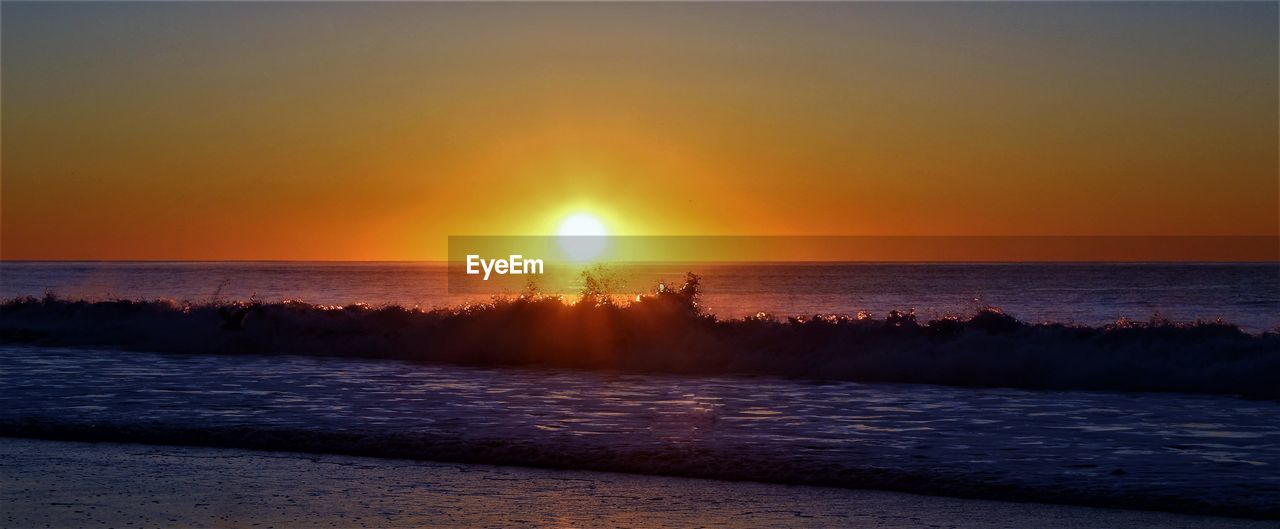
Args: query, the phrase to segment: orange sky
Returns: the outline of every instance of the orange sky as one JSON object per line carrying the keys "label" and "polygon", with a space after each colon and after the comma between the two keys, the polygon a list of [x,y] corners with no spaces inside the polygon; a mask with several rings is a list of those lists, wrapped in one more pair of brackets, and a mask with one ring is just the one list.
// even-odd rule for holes
{"label": "orange sky", "polygon": [[6,259],[264,259],[387,260],[444,258],[448,235],[546,235],[568,213],[585,210],[602,218],[614,234],[666,235],[1280,235],[1277,135],[1277,5],[1273,3],[658,4],[160,3],[4,3],[2,9],[2,192],[0,256]]}

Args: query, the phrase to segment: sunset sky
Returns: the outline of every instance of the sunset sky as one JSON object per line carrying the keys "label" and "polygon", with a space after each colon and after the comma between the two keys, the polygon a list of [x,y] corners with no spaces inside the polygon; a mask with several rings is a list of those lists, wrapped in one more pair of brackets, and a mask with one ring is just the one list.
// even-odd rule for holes
{"label": "sunset sky", "polygon": [[444,258],[449,235],[543,235],[572,213],[588,212],[620,235],[1280,235],[1277,3],[683,3],[628,4],[242,3],[4,3],[1,9],[2,194],[0,257],[7,259],[279,259],[388,260]]}

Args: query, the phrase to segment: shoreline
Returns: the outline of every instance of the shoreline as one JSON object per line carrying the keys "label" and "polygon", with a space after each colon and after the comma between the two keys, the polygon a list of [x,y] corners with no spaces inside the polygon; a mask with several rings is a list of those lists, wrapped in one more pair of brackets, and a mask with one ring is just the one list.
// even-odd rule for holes
{"label": "shoreline", "polygon": [[1198,499],[1157,494],[1136,494],[1115,490],[1109,495],[1096,491],[1061,491],[1047,497],[1043,489],[1025,488],[1009,483],[961,483],[944,471],[887,473],[872,469],[842,474],[837,478],[812,474],[818,468],[807,464],[767,478],[734,470],[737,465],[751,466],[760,460],[703,458],[659,470],[650,467],[607,463],[601,461],[650,460],[659,454],[603,452],[582,445],[566,451],[551,451],[526,445],[498,449],[508,442],[495,439],[467,439],[451,436],[428,439],[397,438],[374,441],[362,434],[329,434],[317,437],[317,432],[280,430],[248,432],[238,429],[178,429],[158,430],[153,426],[139,430],[107,424],[76,426],[37,421],[18,424],[0,422],[0,440],[150,447],[155,450],[243,451],[312,460],[327,458],[351,458],[381,461],[388,465],[469,466],[500,467],[552,473],[593,473],[661,479],[692,480],[780,487],[807,487],[825,490],[842,490],[854,493],[872,491],[921,497],[1104,510],[1140,511],[1185,516],[1275,522],[1274,509],[1252,505],[1210,504]]}
{"label": "shoreline", "polygon": [[207,527],[343,527],[367,525],[386,527],[591,526],[862,527],[915,527],[920,526],[1081,528],[1085,527],[1238,528],[1267,527],[1273,522],[1144,511],[952,498],[892,492],[581,471],[415,461],[218,448],[34,440],[0,437],[0,493],[7,508],[1,523],[8,527],[82,527],[108,525]]}

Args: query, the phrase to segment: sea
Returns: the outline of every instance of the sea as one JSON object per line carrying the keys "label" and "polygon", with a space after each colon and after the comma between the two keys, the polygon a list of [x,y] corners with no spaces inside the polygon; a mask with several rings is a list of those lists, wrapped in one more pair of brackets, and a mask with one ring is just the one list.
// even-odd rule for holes
{"label": "sea", "polygon": [[[1226,321],[1251,332],[1276,330],[1280,323],[1280,262],[1272,263],[1020,263],[1016,264],[862,263],[711,263],[647,264],[619,271],[614,293],[625,297],[652,292],[659,284],[678,285],[690,271],[701,276],[703,310],[722,318],[737,318],[763,312],[782,317],[865,313],[882,316],[891,310],[915,310],[924,318],[969,314],[989,305],[1027,322],[1053,322],[1096,326],[1121,320]],[[62,298],[94,300],[120,299],[137,300],[164,299],[193,302],[294,300],[325,305],[370,304],[430,308],[444,308],[485,300],[491,295],[450,287],[447,265],[427,262],[0,262],[0,298],[53,294]],[[572,298],[576,291],[560,293]]]}
{"label": "sea", "polygon": [[[10,337],[0,341],[0,436],[212,446],[577,469],[904,491],[941,495],[1280,519],[1280,401],[1220,394],[1126,391],[1046,390],[820,380],[800,378],[437,364],[385,359],[142,351],[121,345],[65,347],[27,343]],[[652,282],[678,283],[688,271],[701,275],[702,310],[724,320],[764,312],[782,316],[867,313],[880,318],[892,310],[914,310],[925,317],[962,316],[992,306],[1024,322],[1055,322],[1096,328],[1122,321],[1225,321],[1258,338],[1280,326],[1280,264],[1133,264],[717,263],[699,266],[654,264]],[[192,263],[0,262],[0,296],[95,300],[166,299],[191,303],[300,300],[310,304],[439,307],[476,302],[475,295],[450,292],[445,266],[432,263]],[[653,285],[635,285],[636,293],[650,292]]]}

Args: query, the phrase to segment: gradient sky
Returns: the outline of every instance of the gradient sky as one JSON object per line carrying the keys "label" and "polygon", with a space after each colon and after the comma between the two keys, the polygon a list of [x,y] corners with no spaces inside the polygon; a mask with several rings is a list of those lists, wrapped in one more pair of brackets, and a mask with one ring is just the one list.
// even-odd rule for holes
{"label": "gradient sky", "polygon": [[570,211],[591,211],[622,235],[1280,235],[1277,3],[813,3],[697,4],[3,3],[1,8],[2,193],[0,257],[12,259],[438,259],[445,255],[447,235],[545,235]]}

